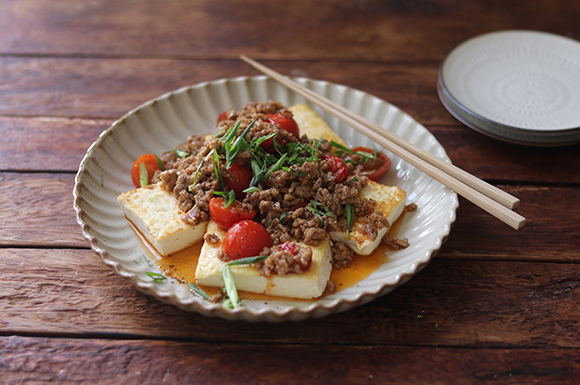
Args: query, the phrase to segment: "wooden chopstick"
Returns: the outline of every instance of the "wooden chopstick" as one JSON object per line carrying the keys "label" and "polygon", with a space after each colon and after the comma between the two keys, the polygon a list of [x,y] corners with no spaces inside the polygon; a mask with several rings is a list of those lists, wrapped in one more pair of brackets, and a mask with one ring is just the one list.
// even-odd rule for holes
{"label": "wooden chopstick", "polygon": [[241,59],[266,74],[355,129],[380,145],[427,174],[502,221],[517,230],[525,225],[525,218],[511,210],[519,205],[518,199],[462,170],[444,161],[372,123],[306,88],[301,86],[280,74],[242,54]]}

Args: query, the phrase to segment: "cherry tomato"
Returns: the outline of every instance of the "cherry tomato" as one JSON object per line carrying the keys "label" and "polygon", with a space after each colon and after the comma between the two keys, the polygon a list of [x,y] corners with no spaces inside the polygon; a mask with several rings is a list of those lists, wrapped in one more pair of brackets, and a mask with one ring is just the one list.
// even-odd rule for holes
{"label": "cherry tomato", "polygon": [[246,195],[243,191],[248,188],[249,188],[251,180],[253,179],[253,172],[249,169],[240,165],[234,161],[231,166],[225,169],[230,176],[223,178],[225,185],[230,189],[234,191],[237,199],[243,199]]}
{"label": "cherry tomato", "polygon": [[236,223],[243,220],[248,220],[252,219],[256,216],[257,212],[256,210],[245,210],[238,202],[234,202],[227,207],[225,207],[225,201],[223,197],[210,198],[209,207],[210,215],[220,228],[227,231],[230,228]]}
{"label": "cherry tomato", "polygon": [[[378,152],[377,156],[372,160],[367,161],[363,163],[362,174],[366,176],[371,180],[376,181],[382,177],[386,172],[389,168],[392,162],[384,153]],[[357,147],[352,149],[352,150],[356,152],[361,151],[373,154],[376,151],[365,147]]]}
{"label": "cherry tomato", "polygon": [[229,111],[225,111],[218,116],[217,121],[218,124],[223,121],[227,120]]}
{"label": "cherry tomato", "polygon": [[251,220],[245,220],[235,224],[227,231],[222,244],[222,250],[229,258],[234,260],[249,257],[258,256],[265,247],[272,247],[272,239],[268,231],[260,224]]}
{"label": "cherry tomato", "polygon": [[144,154],[137,159],[134,163],[131,172],[132,180],[136,188],[142,187],[140,181],[140,163],[144,163],[147,171],[147,186],[150,182],[156,170],[162,170],[159,164],[161,161],[158,163],[158,159],[156,155],[152,154]]}
{"label": "cherry tomato", "polygon": [[286,117],[280,114],[269,114],[265,116],[267,116],[268,120],[271,124],[278,125],[280,129],[287,131],[293,135],[297,138],[299,138],[299,129],[298,125],[295,120],[291,117]]}
{"label": "cherry tomato", "polygon": [[347,177],[347,167],[345,162],[341,158],[327,155],[323,157],[331,163],[330,171],[336,174],[336,183],[341,183],[345,181]]}
{"label": "cherry tomato", "polygon": [[[294,256],[296,256],[297,255],[299,250],[297,245],[294,243],[290,242],[286,242],[281,245],[280,246],[279,248],[283,251]],[[299,266],[302,271],[306,271],[310,269],[312,262],[312,258],[310,258],[306,261],[301,260],[299,264]]]}
{"label": "cherry tomato", "polygon": [[[284,130],[299,138],[299,128],[295,120],[291,117],[285,117],[280,114],[270,114],[266,115],[268,122],[274,125],[278,125],[280,129]],[[272,153],[276,152],[273,142],[274,138],[270,138],[260,145],[268,152]],[[283,146],[287,143],[280,138],[276,138],[277,143]]]}

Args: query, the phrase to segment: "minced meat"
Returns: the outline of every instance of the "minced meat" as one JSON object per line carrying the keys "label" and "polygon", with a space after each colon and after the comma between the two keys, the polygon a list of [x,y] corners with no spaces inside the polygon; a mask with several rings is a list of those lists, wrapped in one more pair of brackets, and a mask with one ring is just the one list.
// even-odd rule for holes
{"label": "minced meat", "polygon": [[[254,220],[262,224],[272,236],[273,246],[270,257],[262,265],[264,274],[298,272],[294,267],[287,271],[285,265],[292,266],[288,256],[277,252],[277,247],[293,238],[315,247],[325,238],[328,230],[334,229],[347,230],[346,205],[351,205],[355,221],[360,217],[365,217],[363,231],[372,239],[376,238],[378,230],[389,225],[383,214],[375,209],[375,202],[359,197],[359,191],[368,184],[368,178],[350,163],[346,165],[351,171],[343,182],[337,183],[337,174],[327,156],[345,156],[330,153],[332,146],[326,139],[313,141],[305,136],[298,138],[269,121],[267,115],[276,113],[291,118],[292,112],[279,103],[270,101],[265,103],[248,103],[241,111],[231,110],[221,116],[214,133],[209,139],[193,135],[184,143],[161,157],[167,170],[155,174],[154,182],[159,182],[164,189],[171,192],[177,197],[180,207],[185,213],[182,219],[191,226],[209,220],[209,200],[215,196],[213,191],[224,191],[223,177],[228,176],[225,166],[227,146],[222,139],[227,131],[239,121],[238,137],[252,124],[245,137],[245,142],[249,143],[274,132],[276,140],[283,144],[288,152],[284,164],[271,172],[238,202],[246,208],[256,210],[257,214]],[[266,169],[281,158],[281,154],[271,157],[261,148],[246,146],[232,159],[240,165],[254,170],[254,179],[261,161]],[[337,243],[334,247],[338,256],[335,266],[343,266],[352,258],[344,248]],[[219,153],[219,162],[214,160]]]}

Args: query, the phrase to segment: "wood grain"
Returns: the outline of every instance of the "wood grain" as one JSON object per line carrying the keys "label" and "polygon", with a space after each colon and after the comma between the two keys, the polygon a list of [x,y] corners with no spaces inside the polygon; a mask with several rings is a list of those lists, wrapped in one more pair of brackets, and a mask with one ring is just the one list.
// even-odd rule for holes
{"label": "wood grain", "polygon": [[454,47],[466,39],[487,32],[508,29],[536,29],[578,38],[576,9],[574,0],[557,1],[539,0],[532,6],[525,0],[505,2],[480,0],[465,2],[451,0],[406,2],[373,0],[353,1],[327,0],[323,1],[297,0],[290,2],[265,2],[257,0],[195,1],[182,0],[160,3],[154,0],[140,1],[125,1],[103,0],[79,3],[73,0],[57,2],[30,0],[4,1],[0,19],[0,52],[6,54],[127,57],[162,57],[232,59],[244,53],[257,59],[349,60],[383,62],[425,62],[438,63]]}
{"label": "wood grain", "polygon": [[[372,346],[368,347],[346,346],[256,345],[213,344],[161,341],[122,341],[94,339],[87,340],[17,337],[0,337],[0,348],[4,353],[0,359],[0,376],[22,383],[36,383],[53,382],[61,384],[100,383],[158,384],[163,383],[196,384],[272,384],[276,383],[293,384],[433,384],[446,383],[450,376],[455,384],[513,384],[532,383],[539,378],[546,384],[573,384],[580,374],[580,352],[576,349],[547,349],[527,350],[438,348],[435,355],[431,349],[407,347]],[[451,370],[449,363],[456,364]]]}
{"label": "wood grain", "polygon": [[300,322],[278,324],[235,322],[208,318],[167,305],[138,291],[128,282],[117,276],[93,253],[87,250],[23,249],[0,249],[0,257],[4,265],[0,275],[0,311],[3,315],[0,324],[2,334],[109,337],[118,338],[156,338],[225,343],[301,344],[451,346],[532,348],[549,347],[579,348],[578,328],[580,291],[580,264],[448,260],[437,258],[407,283],[393,292],[366,305],[334,316]]}
{"label": "wood grain", "polygon": [[42,247],[49,245],[53,247],[88,247],[88,243],[83,238],[80,227],[77,223],[73,203],[74,175],[66,174],[28,174],[0,173],[0,194],[4,195],[0,203],[0,212],[13,214],[1,216],[0,223],[0,245],[13,245]]}
{"label": "wood grain", "polygon": [[76,172],[81,161],[90,145],[99,137],[100,133],[107,129],[111,124],[113,120],[93,120],[46,117],[34,118],[10,117],[0,117],[0,129],[2,133],[2,139],[0,143],[0,170],[8,171],[35,172],[41,171]]}
{"label": "wood grain", "polygon": [[[83,58],[54,58],[0,57],[0,66],[3,70],[0,86],[0,115],[99,118],[116,119],[145,102],[173,90],[197,83],[233,77],[263,75],[240,60],[215,61],[207,60],[134,59]],[[407,65],[377,66],[371,63],[351,63],[347,66],[339,62],[316,61],[312,62],[298,62],[287,61],[269,63],[273,68],[284,74],[309,77],[347,85],[368,92],[392,103],[403,109],[423,123],[438,122],[456,123],[438,100],[436,95],[437,65]]]}

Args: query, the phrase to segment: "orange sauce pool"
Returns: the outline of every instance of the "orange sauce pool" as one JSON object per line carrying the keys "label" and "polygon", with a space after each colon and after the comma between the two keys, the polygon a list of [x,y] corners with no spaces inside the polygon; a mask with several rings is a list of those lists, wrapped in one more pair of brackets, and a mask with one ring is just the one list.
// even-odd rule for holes
{"label": "orange sauce pool", "polygon": [[[132,226],[142,243],[148,251],[149,257],[167,277],[171,277],[184,284],[188,282],[194,283],[197,265],[203,241],[167,256],[163,256],[156,251],[136,228]],[[347,268],[341,269],[332,269],[330,280],[335,283],[335,292],[339,292],[353,286],[365,279],[378,269],[381,265],[389,260],[387,253],[389,249],[382,244],[374,252],[366,256],[355,255]],[[305,301],[315,301],[316,299],[310,300],[285,298],[262,294],[251,293],[240,291],[238,294],[241,299],[264,300]],[[395,237],[400,229],[406,209],[389,231],[387,236]],[[217,293],[221,288],[199,285],[210,296]],[[322,297],[332,294],[325,292]]]}

